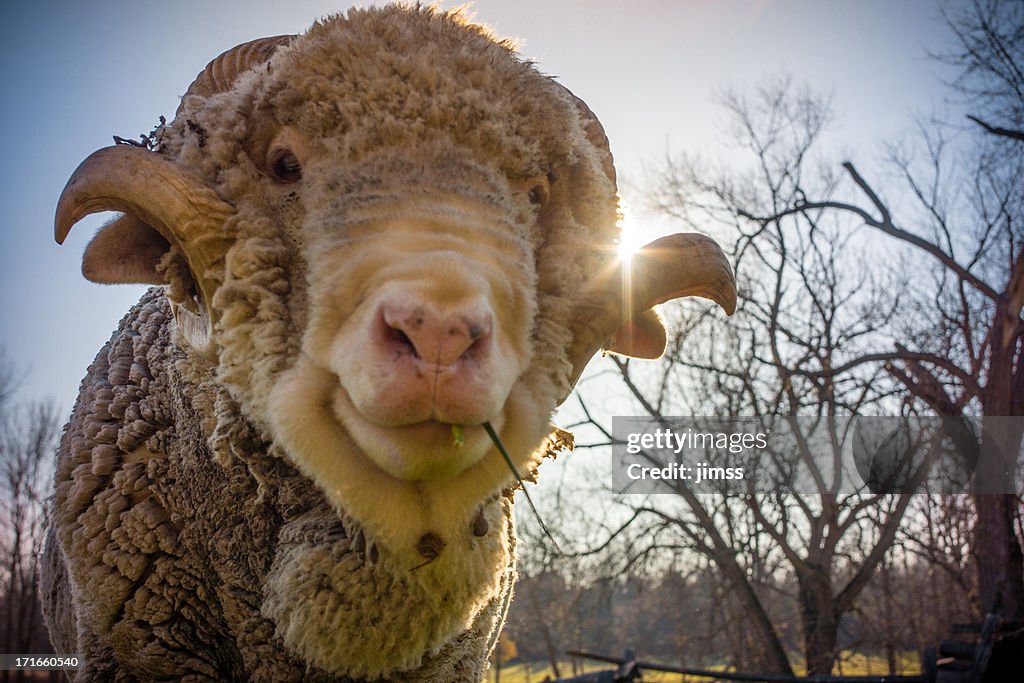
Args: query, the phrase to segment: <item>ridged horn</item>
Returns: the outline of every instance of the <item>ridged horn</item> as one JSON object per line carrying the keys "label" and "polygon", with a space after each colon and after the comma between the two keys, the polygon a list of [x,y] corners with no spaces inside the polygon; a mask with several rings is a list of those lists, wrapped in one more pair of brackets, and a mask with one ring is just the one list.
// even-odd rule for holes
{"label": "ridged horn", "polygon": [[281,35],[257,39],[241,44],[224,52],[213,60],[199,73],[186,92],[176,112],[176,117],[184,109],[185,98],[191,95],[206,97],[225,91],[231,88],[238,76],[267,61],[277,48],[290,42],[296,36],[292,35]]}
{"label": "ridged horn", "polygon": [[74,224],[89,214],[106,211],[119,211],[133,216],[158,232],[169,243],[185,255],[204,300],[208,302],[216,287],[213,274],[222,270],[222,260],[230,242],[223,230],[224,223],[234,212],[234,207],[220,199],[217,194],[197,177],[158,154],[131,145],[117,145],[97,150],[83,161],[69,179],[59,199],[55,219],[55,240],[62,244]]}
{"label": "ridged horn", "polygon": [[[211,322],[207,317],[208,307],[223,272],[223,260],[230,244],[223,225],[235,210],[200,179],[157,153],[125,144],[97,150],[80,164],[68,182],[58,202],[55,220],[55,239],[62,244],[74,224],[89,214],[104,211],[120,211],[126,215],[105,227],[90,244],[83,259],[83,271],[86,277],[102,282],[161,282],[157,266],[168,246],[175,247],[185,258],[204,304],[194,315],[176,305],[175,314],[186,329],[197,328],[187,336],[201,341],[207,337]],[[211,61],[189,86],[176,115],[182,112],[187,97],[191,95],[209,96],[230,89],[240,75],[267,61],[277,48],[289,42],[294,37],[281,35],[247,42],[228,50]]]}
{"label": "ridged horn", "polygon": [[731,315],[736,307],[736,292],[733,271],[725,255],[717,243],[707,236],[695,233],[681,233],[660,238],[638,250],[628,262],[622,261],[608,271],[595,276],[588,285],[578,306],[574,329],[575,335],[568,357],[573,366],[570,387],[574,385],[592,356],[607,345],[609,341],[622,326],[636,319],[654,306],[676,298],[694,296],[706,298],[715,302]]}

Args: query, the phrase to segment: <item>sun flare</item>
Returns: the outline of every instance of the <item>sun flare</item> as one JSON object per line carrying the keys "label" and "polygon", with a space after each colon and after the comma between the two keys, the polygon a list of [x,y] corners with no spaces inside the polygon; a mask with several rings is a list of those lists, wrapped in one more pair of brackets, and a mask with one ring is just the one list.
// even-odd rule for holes
{"label": "sun flare", "polygon": [[620,258],[625,261],[629,261],[633,255],[643,244],[639,228],[628,205],[623,201],[620,206],[620,218],[617,224],[620,230],[617,242],[617,251]]}

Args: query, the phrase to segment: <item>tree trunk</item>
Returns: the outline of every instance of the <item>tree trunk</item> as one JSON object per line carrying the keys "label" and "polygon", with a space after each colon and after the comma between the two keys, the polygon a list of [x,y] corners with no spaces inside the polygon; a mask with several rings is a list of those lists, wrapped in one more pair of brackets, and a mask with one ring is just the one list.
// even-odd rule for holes
{"label": "tree trunk", "polygon": [[1019,544],[1013,530],[1014,513],[1017,502],[1016,496],[1011,494],[975,494],[975,502],[977,513],[973,545],[978,577],[980,605],[982,614],[993,613],[1010,620],[1024,620],[1024,562]]}
{"label": "tree trunk", "polygon": [[728,553],[722,553],[715,559],[715,563],[732,586],[743,610],[762,645],[765,664],[770,670],[765,672],[792,676],[793,672],[787,656],[769,617],[749,582],[743,570],[735,560],[734,556]]}
{"label": "tree trunk", "polygon": [[883,611],[885,626],[885,637],[884,648],[886,655],[889,675],[895,675],[897,671],[896,646],[896,631],[894,622],[893,611],[894,596],[891,584],[891,555],[880,564],[882,572],[881,578],[882,582]]}
{"label": "tree trunk", "polygon": [[836,643],[839,616],[835,609],[831,584],[827,571],[814,568],[802,572],[798,575],[799,597],[804,639],[804,648],[808,675],[830,675],[837,655]]}
{"label": "tree trunk", "polygon": [[992,327],[988,379],[983,396],[984,424],[981,452],[975,477],[975,501],[977,516],[974,533],[973,552],[977,569],[981,616],[992,613],[1010,620],[1024,620],[1024,561],[1020,544],[1014,531],[1017,496],[1013,493],[1016,480],[1016,461],[1021,445],[1020,416],[1009,418],[1014,412],[1014,387],[1016,339],[1009,343],[1004,338],[1003,330],[1005,323],[1001,304],[998,308]]}
{"label": "tree trunk", "polygon": [[532,608],[548,654],[549,662],[551,668],[554,676],[557,679],[561,677],[558,665],[558,649],[555,644],[544,614],[538,603],[533,587],[528,591],[524,591],[527,595]]}

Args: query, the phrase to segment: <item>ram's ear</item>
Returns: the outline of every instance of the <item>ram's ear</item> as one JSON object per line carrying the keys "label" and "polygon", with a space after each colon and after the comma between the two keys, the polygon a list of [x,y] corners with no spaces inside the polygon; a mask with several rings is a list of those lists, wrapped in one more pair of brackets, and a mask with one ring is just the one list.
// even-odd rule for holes
{"label": "ram's ear", "polygon": [[637,314],[621,325],[605,348],[607,351],[625,356],[643,359],[656,359],[661,357],[665,350],[667,342],[667,334],[660,318],[654,309],[647,309]]}
{"label": "ram's ear", "polygon": [[125,214],[102,227],[87,247],[83,256],[82,271],[85,277],[94,282],[106,284],[162,284],[164,280],[157,271],[157,266],[161,259],[171,247],[170,243],[154,228],[132,215]]}

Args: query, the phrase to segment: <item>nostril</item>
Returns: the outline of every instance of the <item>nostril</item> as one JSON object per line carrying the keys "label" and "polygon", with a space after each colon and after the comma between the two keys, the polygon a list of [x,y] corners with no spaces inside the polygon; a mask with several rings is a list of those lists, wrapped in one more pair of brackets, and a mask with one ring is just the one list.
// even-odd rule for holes
{"label": "nostril", "polygon": [[409,353],[414,357],[419,357],[417,350],[415,345],[405,332],[400,329],[387,325],[386,336],[389,342],[401,352],[405,352]]}
{"label": "nostril", "polygon": [[406,319],[393,315],[388,311],[381,309],[375,326],[377,343],[397,356],[409,355],[415,358],[420,356],[413,337],[405,330],[409,329],[415,335],[415,325],[409,327],[413,320]]}
{"label": "nostril", "polygon": [[493,318],[490,311],[483,311],[472,315],[464,316],[461,321],[464,329],[470,340],[475,341],[481,340],[489,336],[492,330],[493,324]]}
{"label": "nostril", "polygon": [[486,352],[489,343],[492,324],[489,315],[478,316],[476,320],[463,320],[463,328],[464,332],[468,337],[468,343],[466,348],[462,353],[462,357],[467,358],[477,358]]}

